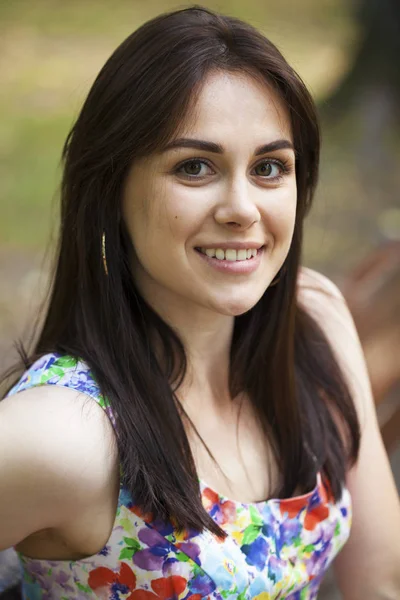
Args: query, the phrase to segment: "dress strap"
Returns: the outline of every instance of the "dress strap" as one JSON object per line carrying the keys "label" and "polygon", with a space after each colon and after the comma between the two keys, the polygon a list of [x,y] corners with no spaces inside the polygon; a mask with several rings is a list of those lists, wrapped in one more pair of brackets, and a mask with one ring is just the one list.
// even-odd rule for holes
{"label": "dress strap", "polygon": [[10,396],[33,387],[45,385],[56,385],[71,388],[79,392],[92,397],[103,409],[106,412],[115,430],[116,425],[115,418],[108,400],[101,392],[100,388],[86,362],[69,355],[64,355],[57,353],[50,353],[43,356],[34,363],[24,373],[20,379],[10,390],[6,396]]}

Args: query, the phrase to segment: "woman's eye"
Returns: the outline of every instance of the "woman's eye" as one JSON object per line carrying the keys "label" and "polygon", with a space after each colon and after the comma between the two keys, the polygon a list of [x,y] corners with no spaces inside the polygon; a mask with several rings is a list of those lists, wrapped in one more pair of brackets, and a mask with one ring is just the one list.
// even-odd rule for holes
{"label": "woman's eye", "polygon": [[178,167],[176,171],[178,173],[180,173],[189,178],[193,177],[194,178],[200,178],[205,175],[204,170],[201,174],[201,166],[205,165],[205,166],[209,167],[208,163],[203,160],[195,159],[191,159],[193,160],[187,161]]}
{"label": "woman's eye", "polygon": [[278,177],[282,174],[283,169],[280,165],[274,162],[268,161],[264,161],[255,167],[255,169],[260,169],[259,176],[274,179]]}

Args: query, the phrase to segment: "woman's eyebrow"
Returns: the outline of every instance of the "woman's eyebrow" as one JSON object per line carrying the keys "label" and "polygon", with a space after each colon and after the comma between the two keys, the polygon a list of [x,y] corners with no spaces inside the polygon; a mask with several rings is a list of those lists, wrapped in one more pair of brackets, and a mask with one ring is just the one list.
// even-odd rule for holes
{"label": "woman's eyebrow", "polygon": [[[224,153],[224,149],[222,145],[209,141],[187,138],[179,138],[169,142],[162,148],[161,153],[171,149],[180,148],[192,148],[215,153],[222,154]],[[292,142],[286,139],[279,139],[257,147],[255,151],[255,156],[282,149],[289,149],[295,151]]]}

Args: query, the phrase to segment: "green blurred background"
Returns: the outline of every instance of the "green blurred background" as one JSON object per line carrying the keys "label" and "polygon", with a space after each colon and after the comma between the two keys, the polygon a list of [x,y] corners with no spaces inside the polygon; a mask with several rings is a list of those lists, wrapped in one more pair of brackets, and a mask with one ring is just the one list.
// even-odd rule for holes
{"label": "green blurred background", "polygon": [[[263,31],[281,50],[309,86],[319,106],[323,125],[323,148],[321,177],[313,211],[307,221],[304,262],[338,280],[383,240],[400,237],[400,214],[398,198],[400,179],[399,101],[398,90],[399,31],[392,24],[400,21],[398,0],[223,0],[202,2],[205,6],[245,19]],[[10,341],[25,330],[28,320],[46,286],[46,266],[43,262],[45,250],[52,247],[57,229],[61,146],[98,71],[116,46],[141,23],[161,12],[193,4],[153,0],[117,0],[113,2],[81,0],[1,0],[0,6],[0,368],[10,362]]]}

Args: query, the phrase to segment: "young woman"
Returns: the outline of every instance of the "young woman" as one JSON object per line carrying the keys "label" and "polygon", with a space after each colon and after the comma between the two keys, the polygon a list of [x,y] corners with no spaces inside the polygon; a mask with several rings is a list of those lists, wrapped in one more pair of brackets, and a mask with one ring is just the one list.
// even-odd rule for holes
{"label": "young woman", "polygon": [[0,405],[0,549],[16,546],[24,572],[24,598],[163,600],[315,598],[325,571],[335,558],[339,584],[345,600],[396,599],[400,592],[399,503],[377,424],[362,352],[349,312],[338,289],[326,277],[300,266],[304,219],[311,205],[318,172],[319,132],[314,105],[302,82],[272,43],[248,24],[197,6],[161,15],[144,24],[120,45],[100,72],[64,147],[60,245],[50,299],[35,349],[25,359],[25,371]]}

